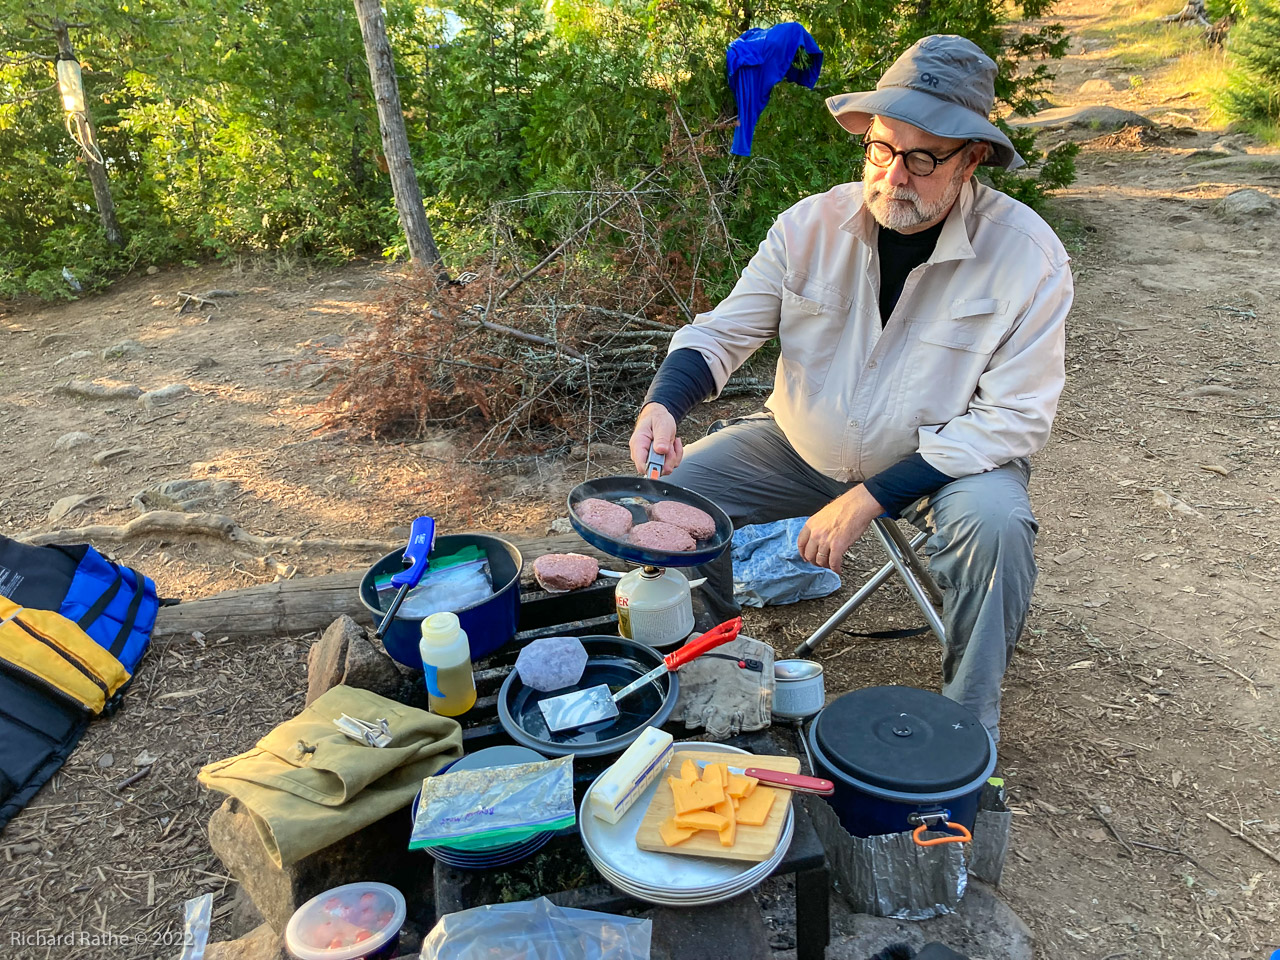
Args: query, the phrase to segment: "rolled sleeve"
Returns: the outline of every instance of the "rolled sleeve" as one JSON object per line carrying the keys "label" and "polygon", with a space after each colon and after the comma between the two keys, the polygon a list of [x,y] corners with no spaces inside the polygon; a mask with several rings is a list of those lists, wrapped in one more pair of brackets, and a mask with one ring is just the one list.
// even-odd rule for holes
{"label": "rolled sleeve", "polygon": [[1016,458],[1033,455],[1046,445],[1065,381],[1065,320],[1073,300],[1073,283],[1068,261],[1064,260],[1042,280],[983,373],[967,412],[944,424],[920,427],[918,451],[931,466],[949,476],[959,477],[994,469]]}

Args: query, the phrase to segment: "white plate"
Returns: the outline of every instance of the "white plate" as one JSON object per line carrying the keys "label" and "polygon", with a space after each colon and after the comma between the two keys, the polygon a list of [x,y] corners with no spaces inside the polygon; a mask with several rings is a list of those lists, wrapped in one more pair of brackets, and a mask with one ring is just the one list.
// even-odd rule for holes
{"label": "white plate", "polygon": [[[743,883],[754,886],[756,875],[763,879],[774,867],[763,868],[772,860],[775,867],[787,850],[793,829],[794,811],[789,805],[778,846],[763,863],[676,855],[638,849],[635,842],[637,832],[662,777],[658,777],[615,825],[593,817],[588,806],[589,790],[579,810],[580,833],[589,857],[616,886],[622,884],[632,892],[645,891],[668,898],[716,896]],[[676,751],[685,749],[750,755],[749,751],[719,743],[690,742],[675,744]]]}

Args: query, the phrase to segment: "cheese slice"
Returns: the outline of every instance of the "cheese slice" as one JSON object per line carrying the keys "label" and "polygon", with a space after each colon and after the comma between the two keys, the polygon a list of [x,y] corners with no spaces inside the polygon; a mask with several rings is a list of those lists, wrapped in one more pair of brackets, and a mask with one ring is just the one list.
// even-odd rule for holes
{"label": "cheese slice", "polygon": [[749,796],[755,788],[758,782],[756,778],[738,774],[730,774],[726,792],[730,797],[739,798]]}
{"label": "cheese slice", "polygon": [[680,779],[690,782],[700,780],[698,767],[692,760],[686,759],[681,766],[680,775]]}
{"label": "cheese slice", "polygon": [[768,817],[777,793],[775,789],[761,786],[756,788],[749,796],[741,799],[736,813],[736,822],[743,825],[760,826],[764,824]]}
{"label": "cheese slice", "polygon": [[737,823],[732,798],[727,797],[722,802],[716,805],[715,812],[726,819],[726,825],[720,829],[719,834],[720,844],[725,847],[732,847],[736,839],[736,833]]}
{"label": "cheese slice", "polygon": [[707,810],[699,810],[684,814],[677,814],[674,819],[675,825],[686,829],[699,830],[713,830],[718,832],[728,824],[725,817]]}
{"label": "cheese slice", "polygon": [[674,778],[667,778],[673,792],[675,813],[679,815],[699,810],[710,809],[725,798],[723,790],[718,784],[701,781],[691,782]]}
{"label": "cheese slice", "polygon": [[695,834],[697,830],[678,826],[674,817],[665,820],[659,827],[659,833],[664,843],[668,846],[675,846],[687,840]]}

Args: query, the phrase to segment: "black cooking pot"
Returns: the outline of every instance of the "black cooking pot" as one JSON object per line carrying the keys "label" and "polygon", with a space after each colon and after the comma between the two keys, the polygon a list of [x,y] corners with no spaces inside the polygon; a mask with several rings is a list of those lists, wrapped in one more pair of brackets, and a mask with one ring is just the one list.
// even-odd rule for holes
{"label": "black cooking pot", "polygon": [[958,824],[970,831],[974,825],[982,789],[996,764],[996,747],[989,733],[973,713],[960,704],[934,692],[909,687],[885,686],[860,689],[839,697],[820,712],[807,733],[816,774],[834,781],[836,793],[826,798],[849,834],[866,837]]}
{"label": "black cooking pot", "polygon": [[614,719],[556,733],[549,730],[538,703],[542,700],[605,683],[618,690],[663,663],[663,654],[643,643],[616,636],[584,636],[579,638],[589,656],[581,680],[572,687],[544,693],[524,685],[514,667],[500,689],[497,703],[500,722],[505,731],[517,742],[550,757],[572,754],[583,757],[601,756],[621,752],[634,741],[647,726],[660,727],[667,722],[674,708],[679,688],[678,674],[669,672],[618,702],[619,715]]}

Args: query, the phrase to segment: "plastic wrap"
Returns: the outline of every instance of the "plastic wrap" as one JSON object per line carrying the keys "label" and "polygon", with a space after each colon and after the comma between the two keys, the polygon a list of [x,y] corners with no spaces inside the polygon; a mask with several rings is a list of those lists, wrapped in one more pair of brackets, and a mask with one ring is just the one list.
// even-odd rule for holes
{"label": "plastic wrap", "polygon": [[409,845],[410,850],[452,845],[460,841],[514,842],[538,831],[552,831],[573,825],[576,819],[573,792],[573,755],[551,760],[472,770],[450,771],[424,779]]}
{"label": "plastic wrap", "polygon": [[558,907],[544,897],[529,901],[478,907],[447,915],[440,920],[424,940],[419,960],[491,960],[500,956],[504,960],[650,960],[652,921],[585,910]]}
{"label": "plastic wrap", "polygon": [[[408,591],[398,613],[399,618],[422,619],[439,612],[456,612],[491,597],[494,593],[491,573],[488,560],[483,558],[428,571],[418,585]],[[379,602],[383,610],[388,609],[398,589],[392,586],[389,577],[384,584],[378,584]]]}
{"label": "plastic wrap", "polygon": [[967,887],[968,873],[960,843],[921,848],[914,842],[909,831],[866,838],[854,837],[846,831],[829,803],[814,799],[806,803],[839,889],[857,912],[904,920],[922,920],[951,913],[956,909]]}

